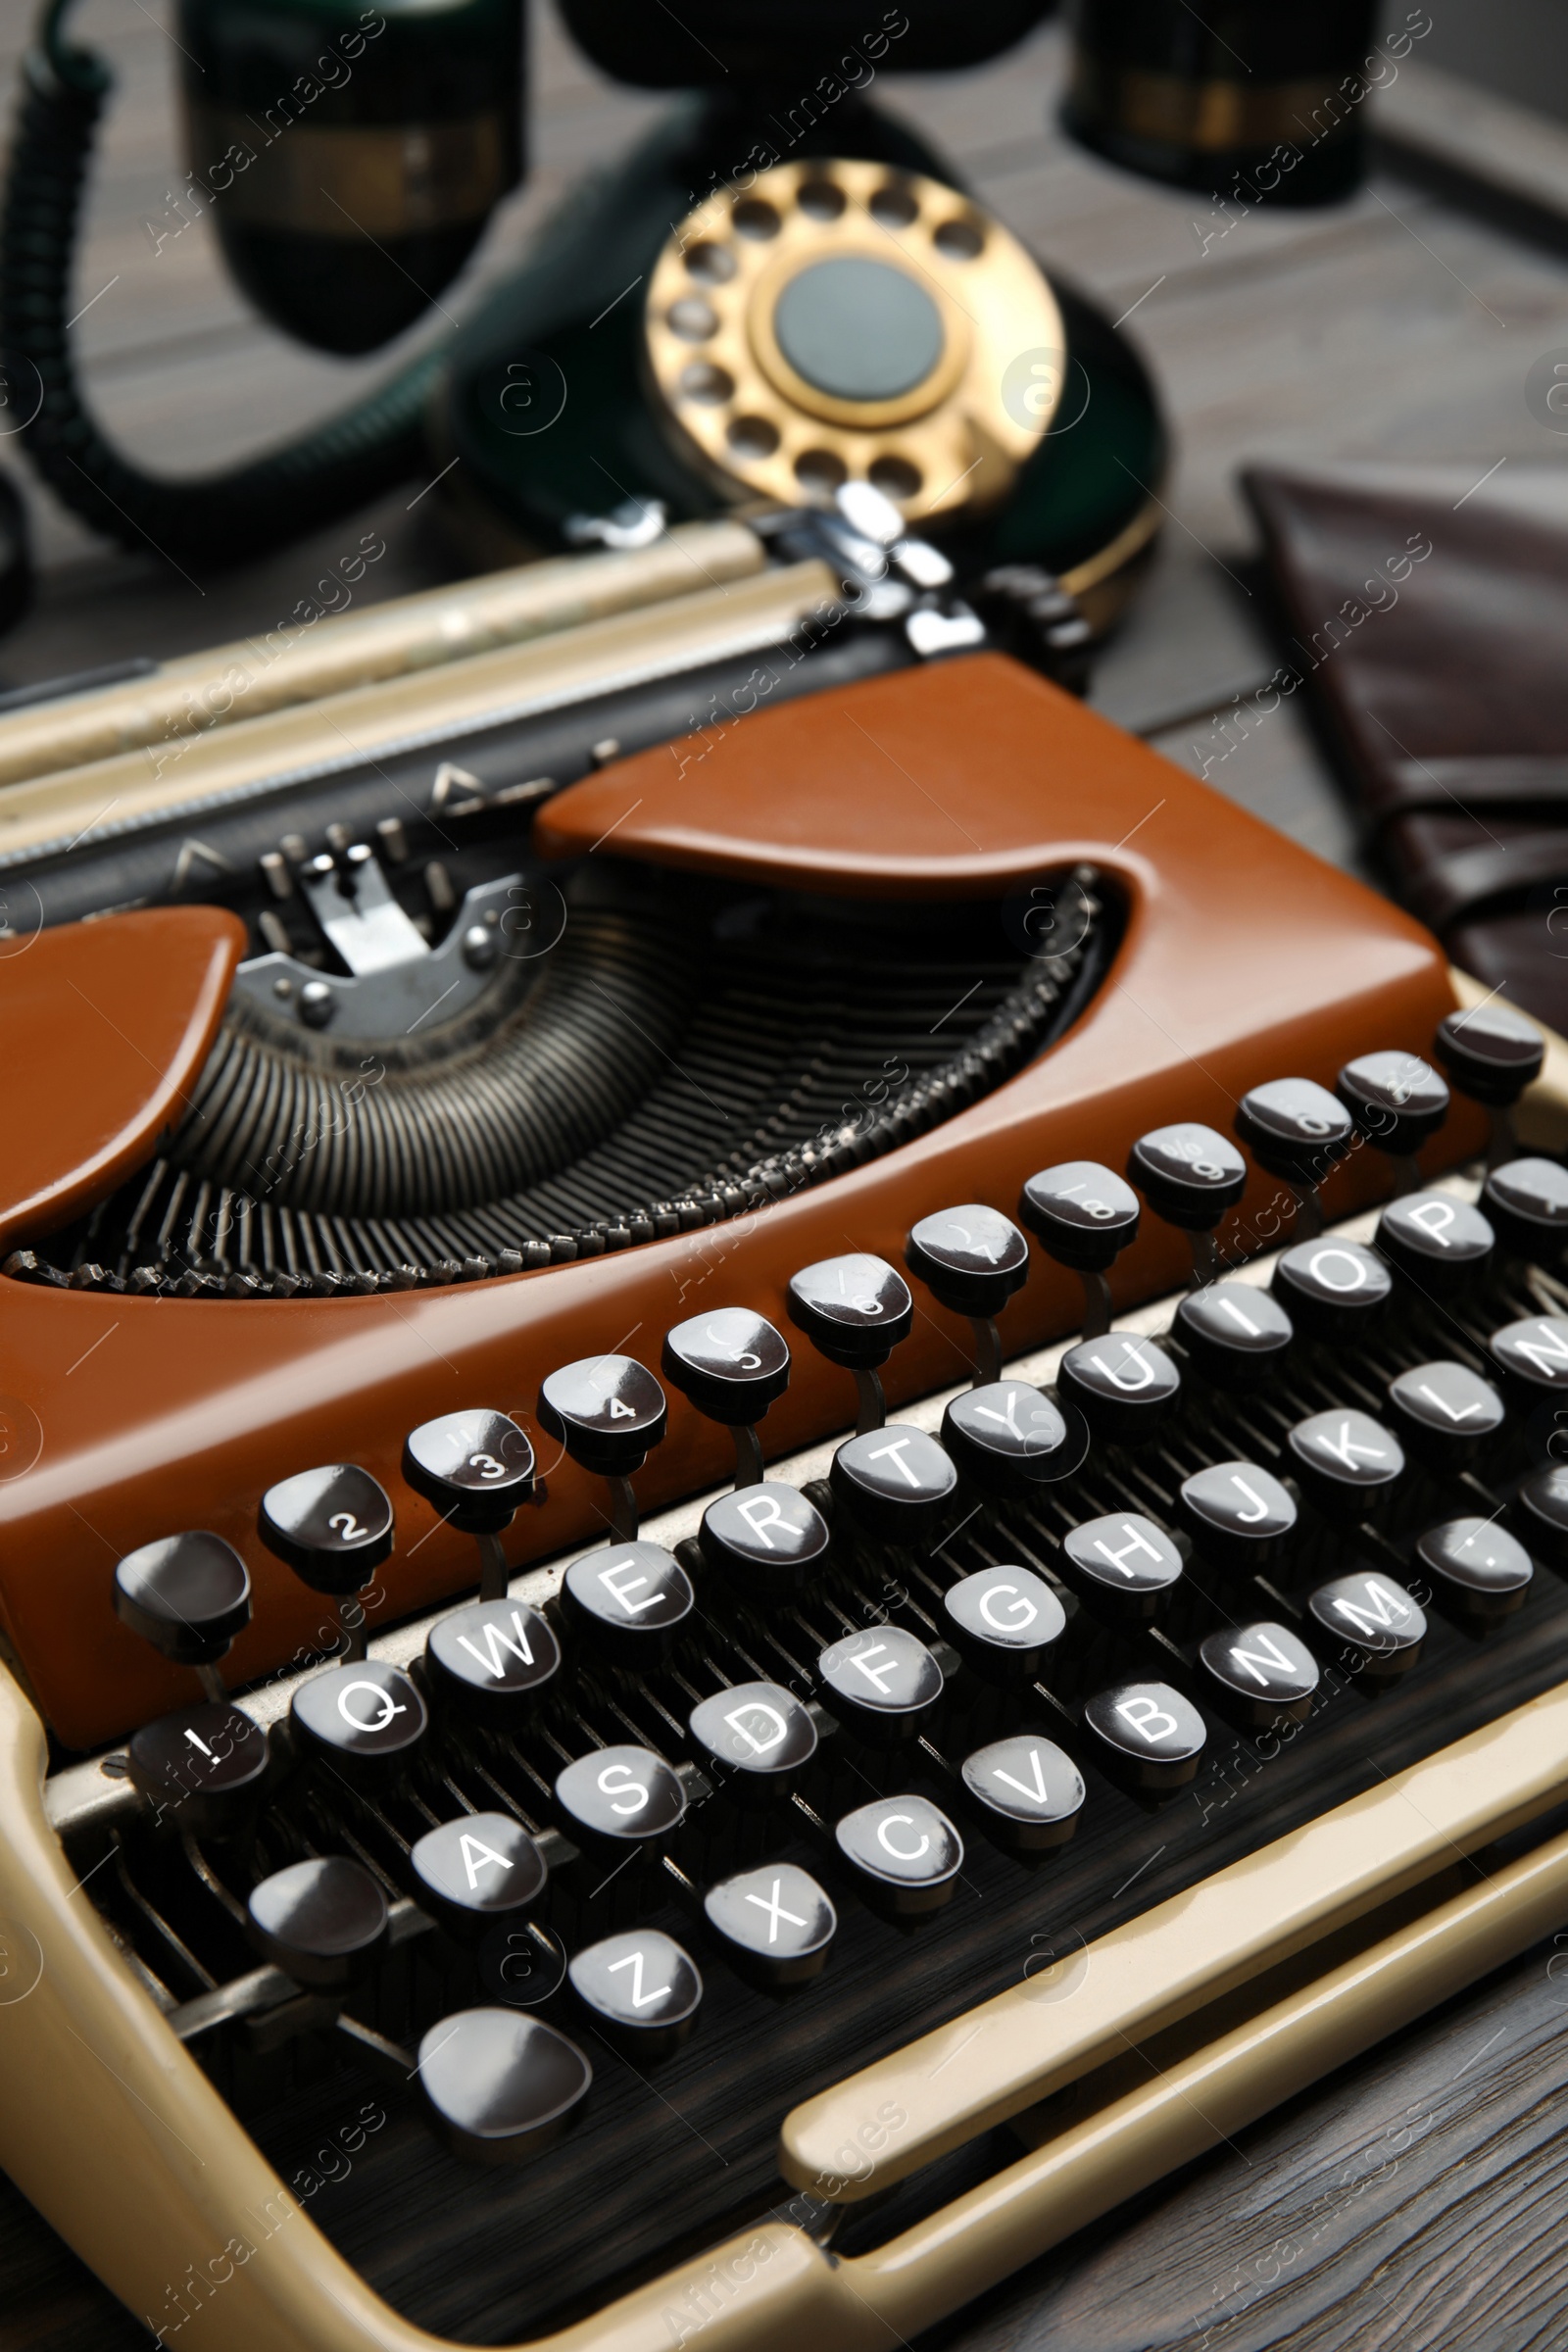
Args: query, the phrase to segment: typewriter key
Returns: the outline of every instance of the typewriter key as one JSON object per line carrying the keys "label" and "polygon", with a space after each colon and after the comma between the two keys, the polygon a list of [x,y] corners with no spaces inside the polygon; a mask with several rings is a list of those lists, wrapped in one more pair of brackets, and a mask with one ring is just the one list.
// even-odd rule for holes
{"label": "typewriter key", "polygon": [[956,1467],[940,1444],[926,1433],[911,1426],[892,1424],[848,1439],[834,1451],[829,1480],[833,1495],[867,1532],[895,1543],[919,1544],[932,1539],[941,1512],[956,1492],[957,1481]]}
{"label": "typewriter key", "polygon": [[385,1894],[368,1870],[352,1858],[330,1855],[291,1864],[257,1883],[249,1897],[247,1933],[262,1956],[306,1986],[333,1990],[344,1988],[372,1964],[386,1944],[389,1913]]}
{"label": "typewriter key", "polygon": [[1098,1618],[1113,1624],[1140,1625],[1160,1614],[1184,1568],[1183,1556],[1169,1537],[1149,1518],[1137,1513],[1112,1513],[1073,1527],[1062,1540],[1061,1576]]}
{"label": "typewriter key", "polygon": [[1528,1408],[1568,1391],[1568,1320],[1560,1316],[1537,1316],[1514,1321],[1493,1333],[1488,1343],[1492,1356],[1515,1395]]}
{"label": "typewriter key", "polygon": [[1280,1557],[1296,1529],[1298,1514],[1293,1497],[1272,1474],[1251,1462],[1231,1461],[1201,1469],[1182,1482],[1177,1502],[1183,1524],[1200,1550],[1219,1566],[1249,1575]]}
{"label": "typewriter key", "polygon": [[1369,1415],[1352,1408],[1334,1408],[1305,1418],[1291,1429],[1287,1441],[1287,1459],[1306,1497],[1327,1517],[1340,1523],[1358,1520],[1402,1478],[1405,1467],[1403,1451],[1394,1434]]}
{"label": "typewriter key", "polygon": [[1487,1165],[1492,1169],[1513,1158],[1516,1149],[1511,1109],[1527,1086],[1539,1076],[1544,1059],[1544,1042],[1538,1028],[1494,994],[1478,1005],[1446,1016],[1438,1029],[1434,1047],[1455,1089],[1490,1110],[1492,1127]]}
{"label": "typewriter key", "polygon": [[665,1434],[668,1404],[658,1380],[640,1363],[623,1355],[611,1354],[577,1361],[549,1374],[541,1386],[539,1411],[541,1425],[581,1468],[606,1479],[610,1489],[612,1528],[617,1538],[636,1539],[638,1510],[628,1483]]}
{"label": "typewriter key", "polygon": [[850,1368],[873,1368],[885,1362],[894,1346],[907,1335],[912,1321],[912,1298],[906,1283],[894,1268],[875,1256],[857,1254],[821,1261],[792,1276],[788,1288],[791,1318],[827,1359]]}
{"label": "typewriter key", "polygon": [[532,1447],[524,1432],[505,1414],[492,1409],[472,1409],[424,1423],[405,1440],[401,1473],[410,1487],[427,1500],[447,1523],[478,1540],[481,1563],[481,1600],[498,1600],[505,1595],[508,1573],[499,1538],[533,1492],[535,1463]]}
{"label": "typewriter key", "polygon": [[526,2160],[556,2142],[575,2120],[594,2078],[589,2060],[570,2039],[543,2022],[504,2008],[472,2008],[439,2019],[421,2038],[416,2071],[431,2122],[455,2154],[469,2161],[492,2164]]}
{"label": "typewriter key", "polygon": [[460,1941],[475,1942],[496,1924],[515,1924],[546,1887],[547,1872],[538,1845],[517,1821],[501,1812],[460,1815],[421,1836],[411,1848],[412,1890],[417,1903]]}
{"label": "typewriter key", "polygon": [[1350,1115],[1336,1098],[1311,1080],[1285,1077],[1248,1092],[1237,1108],[1236,1129],[1262,1168],[1289,1184],[1298,1203],[1297,1231],[1302,1240],[1315,1239],[1323,1230],[1318,1187],[1351,1147],[1353,1131]]}
{"label": "typewriter key", "polygon": [[968,1316],[996,1316],[1028,1279],[1028,1245],[1016,1226],[997,1210],[978,1204],[969,1204],[925,1217],[910,1231],[906,1251],[907,1265],[945,1307]]}
{"label": "typewriter key", "polygon": [[567,1765],[557,1778],[554,1795],[568,1837],[603,1853],[609,1847],[620,1854],[661,1840],[678,1826],[686,1810],[686,1796],[680,1779],[662,1759],[644,1747],[627,1744],[597,1749]]}
{"label": "typewriter key", "polygon": [[1389,1268],[1372,1252],[1351,1242],[1328,1239],[1299,1243],[1285,1250],[1276,1261],[1271,1287],[1296,1327],[1315,1338],[1344,1339],[1365,1331],[1389,1301],[1393,1286]]}
{"label": "typewriter key", "polygon": [[684,1322],[665,1335],[661,1363],[664,1377],[687,1396],[699,1412],[732,1430],[736,1451],[738,1484],[749,1484],[762,1480],[762,1461],[755,1425],[787,1390],[791,1366],[790,1348],[782,1334],[763,1318],[744,1308],[727,1308]]}
{"label": "typewriter key", "polygon": [[994,1320],[1028,1278],[1028,1243],[1014,1224],[1000,1212],[979,1204],[967,1204],[921,1219],[908,1236],[905,1259],[911,1273],[923,1281],[941,1305],[969,1319],[975,1337],[978,1385],[998,1381],[1001,1371],[1001,1347]]}
{"label": "typewriter key", "polygon": [[1059,1746],[1043,1737],[1026,1732],[994,1741],[963,1759],[961,1781],[973,1814],[992,1841],[1006,1851],[1025,1857],[1058,1847],[1072,1838],[1085,1798],[1085,1785],[1077,1767]]}
{"label": "typewriter key", "polygon": [[1141,1335],[1109,1333],[1100,1339],[1075,1346],[1061,1360],[1057,1387],[1062,1397],[1081,1410],[1094,1436],[1107,1443],[1138,1446],[1156,1436],[1173,1408],[1182,1384],[1177,1366],[1156,1343]]}
{"label": "typewriter key", "polygon": [[503,1412],[476,1408],[421,1424],[405,1442],[402,1469],[405,1480],[462,1533],[498,1533],[509,1525],[533,1489],[534,1451],[524,1432]]}
{"label": "typewriter key", "polygon": [[262,1542],[312,1590],[337,1598],[349,1659],[365,1658],[366,1615],[357,1597],[391,1552],[394,1528],[392,1504],[376,1481],[357,1465],[337,1464],[304,1471],[267,1490],[260,1507],[258,1526]]}
{"label": "typewriter key", "polygon": [[613,2046],[641,2065],[667,2056],[690,2036],[705,1990],[700,1971],[680,1945],[659,1930],[644,1928],[607,1937],[574,1956],[568,1963],[568,1983],[589,2023]]}
{"label": "typewriter key", "polygon": [[268,1769],[269,1745],[267,1732],[240,1709],[228,1703],[208,1702],[169,1715],[140,1728],[128,1742],[129,1779],[176,1828],[201,1836],[220,1835],[247,1825]]}
{"label": "typewriter key", "polygon": [[1087,1425],[1074,1408],[1065,1412],[1039,1389],[1018,1381],[1000,1381],[960,1393],[945,1408],[941,1444],[961,1472],[989,1495],[1025,1498],[1079,1467],[1090,1445]]}
{"label": "typewriter key", "polygon": [[736,1593],[760,1605],[799,1594],[828,1551],[831,1537],[825,1520],[800,1489],[777,1482],[762,1482],[719,1497],[705,1511],[698,1538],[705,1561],[730,1579]]}
{"label": "typewriter key", "polygon": [[1143,1191],[1154,1214],[1190,1235],[1196,1281],[1211,1282],[1219,1268],[1211,1235],[1226,1213],[1240,1202],[1249,1177],[1246,1161],[1232,1143],[1206,1126],[1183,1121],[1150,1132],[1133,1145],[1127,1165],[1128,1180]]}
{"label": "typewriter key", "polygon": [[816,1670],[824,1704],[845,1727],[874,1745],[895,1745],[926,1729],[946,1687],[942,1669],[932,1651],[916,1637],[894,1625],[885,1625],[848,1635],[819,1653]]}
{"label": "typewriter key", "polygon": [[746,1309],[728,1308],[682,1323],[664,1337],[662,1370],[704,1415],[728,1425],[758,1421],[787,1390],[791,1359],[787,1341],[769,1322]]}
{"label": "typewriter key", "polygon": [[394,1514],[390,1500],[374,1479],[356,1465],[337,1464],[302,1472],[267,1490],[260,1507],[259,1529],[263,1542],[316,1592],[338,1596],[358,1593],[391,1553]]}
{"label": "typewriter key", "polygon": [[1534,1472],[1519,1489],[1510,1514],[1514,1525],[1533,1553],[1558,1569],[1568,1568],[1568,1469],[1553,1464]]}
{"label": "typewriter key", "polygon": [[761,1680],[724,1690],[699,1703],[690,1713],[689,1729],[706,1764],[739,1801],[766,1803],[789,1796],[817,1750],[817,1728],[807,1708],[780,1687]]}
{"label": "typewriter key", "polygon": [[606,1658],[634,1669],[654,1664],[665,1653],[676,1631],[692,1613],[695,1597],[689,1579],[672,1554],[642,1540],[599,1548],[571,1563],[562,1585],[562,1599],[569,1621]]}
{"label": "typewriter key", "polygon": [[1094,1757],[1108,1777],[1124,1788],[1143,1793],[1165,1793],[1192,1782],[1208,1734],[1202,1716],[1191,1702],[1165,1683],[1139,1682],[1120,1685],[1092,1696],[1084,1707],[1084,1727],[1092,1739]]}
{"label": "typewriter key", "polygon": [[912,1297],[901,1274],[876,1256],[857,1254],[820,1261],[792,1276],[788,1286],[789,1315],[824,1358],[855,1373],[859,1396],[858,1434],[880,1427],[885,1411],[877,1370],[912,1327]]}
{"label": "typewriter key", "polygon": [[121,1620],[172,1662],[194,1668],[210,1700],[221,1703],[225,1690],[216,1665],[251,1618],[251,1581],[241,1556],[224,1541],[211,1533],[194,1531],[155,1541],[122,1557],[114,1575],[114,1607]]}
{"label": "typewriter key", "polygon": [[1276,1298],[1256,1285],[1223,1281],[1189,1292],[1178,1304],[1173,1330],[1198,1371],[1214,1385],[1232,1392],[1252,1389],[1279,1369],[1296,1336],[1289,1316]]}
{"label": "typewriter key", "polygon": [[1390,1409],[1410,1451],[1431,1468],[1454,1475],[1468,1466],[1504,1422],[1502,1399],[1493,1385],[1457,1361],[1437,1360],[1402,1371],[1387,1387]]}
{"label": "typewriter key", "polygon": [[1025,1567],[998,1565],[965,1577],[943,1595],[944,1626],[956,1648],[987,1679],[1006,1686],[1027,1683],[1039,1674],[1047,1652],[1063,1632],[1066,1620],[1060,1600],[1048,1583]]}
{"label": "typewriter key", "polygon": [[1535,1570],[1530,1555],[1516,1539],[1492,1519],[1464,1516],[1424,1532],[1416,1544],[1416,1562],[1433,1580],[1439,1600],[1456,1616],[1478,1623],[1493,1622],[1521,1608]]}
{"label": "typewriter key", "polygon": [[1420,1181],[1413,1157],[1441,1127],[1447,1114],[1451,1096],[1443,1080],[1420,1056],[1399,1050],[1373,1053],[1347,1063],[1339,1073],[1335,1090],[1352,1119],[1356,1133],[1394,1160],[1401,1191],[1413,1191]]}
{"label": "typewriter key", "polygon": [[1331,1581],[1311,1592],[1307,1602],[1308,1626],[1354,1670],[1373,1680],[1392,1680],[1418,1662],[1427,1630],[1424,1612],[1402,1585],[1379,1572],[1356,1571]]}
{"label": "typewriter key", "polygon": [[541,1693],[559,1669],[561,1650],[547,1618],[528,1604],[505,1598],[473,1603],[436,1620],[426,1640],[425,1661],[432,1700],[447,1715],[498,1730],[517,1727],[532,1717]]}
{"label": "typewriter key", "polygon": [[704,1898],[706,1920],[734,1972],[744,1981],[768,1990],[782,1991],[810,1981],[821,1975],[837,1929],[837,1913],[827,1894],[806,1871],[787,1861],[746,1870],[712,1886]]}
{"label": "typewriter key", "polygon": [[1020,1200],[1019,1215],[1053,1260],[1080,1274],[1085,1301],[1083,1336],[1086,1340],[1102,1337],[1109,1329],[1111,1304],[1105,1276],[1118,1254],[1137,1238],[1142,1206],[1130,1186],[1106,1167],[1093,1162],[1068,1162],[1038,1173],[1026,1181]]}
{"label": "typewriter key", "polygon": [[403,1672],[377,1661],[362,1659],[313,1675],[298,1688],[291,1704],[291,1720],[306,1749],[321,1755],[352,1780],[372,1788],[393,1775],[407,1763],[426,1729],[427,1712],[417,1688]]}
{"label": "typewriter key", "polygon": [[869,1907],[901,1920],[912,1920],[942,1907],[951,1899],[964,1857],[960,1835],[944,1813],[919,1795],[904,1794],[877,1799],[841,1819],[834,1832],[838,1850],[852,1872],[855,1887]]}
{"label": "typewriter key", "polygon": [[1568,1239],[1568,1170],[1558,1163],[1538,1156],[1512,1159],[1488,1174],[1480,1202],[1503,1250],[1548,1266],[1556,1263]]}
{"label": "typewriter key", "polygon": [[1235,1728],[1245,1731],[1268,1731],[1283,1722],[1305,1722],[1321,1678],[1317,1660],[1296,1633],[1267,1620],[1208,1634],[1200,1646],[1198,1662],[1204,1698]]}
{"label": "typewriter key", "polygon": [[826,1554],[832,1539],[819,1509],[797,1488],[766,1479],[758,1487],[739,1487],[709,1504],[697,1535],[704,1560],[728,1579],[735,1593],[763,1610],[798,1597]]}
{"label": "typewriter key", "polygon": [[1436,1033],[1435,1052],[1455,1087],[1476,1102],[1497,1107],[1510,1107],[1540,1073],[1544,1059],[1544,1042],[1540,1029],[1494,994],[1485,1004],[1445,1016]]}
{"label": "typewriter key", "polygon": [[1379,1250],[1424,1295],[1446,1298],[1459,1291],[1484,1270],[1493,1253],[1495,1239],[1490,1222],[1475,1208],[1446,1194],[1426,1192],[1403,1197],[1383,1209],[1375,1237]]}

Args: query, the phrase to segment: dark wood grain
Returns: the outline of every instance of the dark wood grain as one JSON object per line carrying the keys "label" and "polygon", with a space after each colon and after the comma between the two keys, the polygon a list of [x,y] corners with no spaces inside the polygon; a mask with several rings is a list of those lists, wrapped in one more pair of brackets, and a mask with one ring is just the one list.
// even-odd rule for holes
{"label": "dark wood grain", "polygon": [[1234,2352],[1289,2345],[1293,2352],[1532,2352],[1568,2342],[1568,2145],[1560,2129],[1568,2067],[1568,1938],[1559,1936],[1267,2119],[1022,2273],[959,2319],[919,2338],[918,2352]]}

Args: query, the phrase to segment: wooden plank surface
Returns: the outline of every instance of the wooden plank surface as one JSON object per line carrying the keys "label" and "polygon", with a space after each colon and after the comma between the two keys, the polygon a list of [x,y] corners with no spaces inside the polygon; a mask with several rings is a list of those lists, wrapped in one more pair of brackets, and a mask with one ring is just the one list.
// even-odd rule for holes
{"label": "wooden plank surface", "polygon": [[[1274,668],[1234,474],[1246,461],[1351,458],[1447,463],[1461,479],[1564,454],[1527,414],[1522,383],[1533,359],[1568,339],[1568,265],[1389,174],[1334,212],[1250,216],[1229,229],[1206,203],[1132,181],[1070,147],[1054,123],[1063,40],[1052,29],[980,73],[918,82],[885,75],[878,92],[945,146],[987,202],[1135,334],[1156,368],[1179,436],[1165,542],[1142,602],[1100,664],[1096,703],[1328,858],[1355,862],[1356,831],[1297,706],[1285,706],[1218,760],[1213,718]],[[1568,2078],[1564,1963],[1538,1953],[1066,2247],[921,2344],[921,2352],[1063,2352],[1377,2346],[1516,2349],[1568,2343],[1562,2225],[1568,2180],[1558,2120]],[[224,279],[206,220],[157,251],[147,228],[179,179],[167,0],[85,0],[76,23],[121,77],[91,193],[77,278],[83,368],[105,423],[142,463],[185,473],[225,464],[330,413],[377,378],[388,359],[346,364],[300,352],[253,317]],[[367,590],[385,597],[472,568],[433,495],[412,507],[414,483],[371,512],[267,560],[188,582],[93,539],[45,493],[28,489],[44,571],[37,611],[0,649],[0,682],[19,683],[132,654],[168,656],[273,624],[369,521],[389,543]],[[578,172],[616,154],[659,111],[659,101],[608,85],[581,62],[543,7],[534,24],[533,179],[500,214],[476,263],[443,301],[458,317],[510,265]],[[122,2313],[0,2181],[0,2347],[16,2352],[122,2352],[151,2332]],[[0,76],[9,82],[26,28],[20,3],[0,17]],[[1454,107],[1452,88],[1426,92],[1426,120]]]}
{"label": "wooden plank surface", "polygon": [[1017,2277],[956,2322],[920,2337],[915,2352],[1545,2352],[1568,2341],[1568,2149],[1560,2120],[1568,2073],[1568,1937],[1560,1936],[1255,2127]]}

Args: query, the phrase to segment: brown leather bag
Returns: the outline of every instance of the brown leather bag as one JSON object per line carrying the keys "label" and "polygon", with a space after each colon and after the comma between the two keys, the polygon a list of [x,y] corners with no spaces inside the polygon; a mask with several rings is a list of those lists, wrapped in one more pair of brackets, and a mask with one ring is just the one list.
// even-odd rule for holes
{"label": "brown leather bag", "polygon": [[1440,934],[1453,961],[1560,1030],[1568,1026],[1568,468],[1516,467],[1508,481],[1467,493],[1465,473],[1400,476],[1358,469],[1328,475],[1258,467],[1244,474],[1292,639],[1285,653],[1318,697],[1394,894]]}

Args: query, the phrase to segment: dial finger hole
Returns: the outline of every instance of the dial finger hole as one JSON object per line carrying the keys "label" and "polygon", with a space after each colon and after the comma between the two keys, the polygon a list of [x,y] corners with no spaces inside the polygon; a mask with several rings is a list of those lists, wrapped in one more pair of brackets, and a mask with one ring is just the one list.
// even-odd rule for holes
{"label": "dial finger hole", "polygon": [[838,219],[845,210],[846,201],[843,191],[833,182],[826,180],[815,180],[805,183],[798,192],[797,201],[800,210],[814,220],[826,221]]}
{"label": "dial finger hole", "polygon": [[731,398],[735,388],[733,378],[722,368],[707,363],[697,362],[684,368],[679,379],[680,390],[686,398],[706,406],[717,406]]}
{"label": "dial finger hole", "polygon": [[868,468],[868,478],[873,486],[891,499],[905,501],[917,495],[922,485],[922,476],[918,468],[902,456],[887,455],[876,459]]}
{"label": "dial finger hole", "polygon": [[937,249],[949,259],[968,261],[979,257],[984,247],[984,234],[978,224],[970,220],[960,218],[944,221],[934,230],[933,241]]}
{"label": "dial finger hole", "polygon": [[734,205],[731,220],[737,232],[753,240],[765,241],[777,235],[780,225],[780,216],[773,206],[759,198],[747,198]]}
{"label": "dial finger hole", "polygon": [[728,248],[709,242],[703,242],[691,248],[685,256],[685,266],[690,275],[704,282],[716,285],[729,282],[736,274],[737,266],[735,258]]}
{"label": "dial finger hole", "polygon": [[868,208],[873,219],[886,227],[901,228],[910,226],[918,216],[918,203],[909,189],[900,182],[889,182],[874,192],[870,199]]}
{"label": "dial finger hole", "polygon": [[797,479],[809,496],[829,498],[848,478],[846,466],[833,452],[820,449],[808,449],[796,458],[794,469]]}
{"label": "dial finger hole", "polygon": [[718,324],[717,315],[709,302],[699,296],[687,296],[674,301],[667,314],[667,322],[673,332],[684,341],[698,343],[706,340],[715,332]]}
{"label": "dial finger hole", "polygon": [[764,416],[745,416],[733,419],[727,429],[726,439],[730,450],[742,460],[763,460],[773,455],[779,445],[780,436],[776,427]]}

